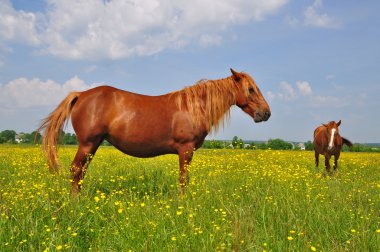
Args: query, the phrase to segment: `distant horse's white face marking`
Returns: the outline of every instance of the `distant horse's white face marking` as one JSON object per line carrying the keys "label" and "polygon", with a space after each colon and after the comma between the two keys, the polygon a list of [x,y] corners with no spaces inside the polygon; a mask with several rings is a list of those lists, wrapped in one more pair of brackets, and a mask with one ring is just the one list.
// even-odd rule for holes
{"label": "distant horse's white face marking", "polygon": [[334,127],[331,131],[331,135],[330,140],[328,147],[329,151],[330,150],[334,147],[334,137],[336,130]]}

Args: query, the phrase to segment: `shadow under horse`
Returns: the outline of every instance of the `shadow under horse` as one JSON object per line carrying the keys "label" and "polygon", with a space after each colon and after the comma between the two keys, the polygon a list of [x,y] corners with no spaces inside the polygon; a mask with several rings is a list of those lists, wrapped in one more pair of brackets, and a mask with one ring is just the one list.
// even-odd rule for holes
{"label": "shadow under horse", "polygon": [[325,167],[328,174],[330,171],[330,160],[331,156],[334,156],[334,172],[338,167],[338,161],[343,144],[345,144],[350,147],[354,146],[349,140],[345,138],[340,136],[339,131],[339,127],[341,123],[341,120],[337,121],[339,122],[331,121],[327,124],[323,124],[314,130],[314,141],[315,159],[316,167],[320,166],[319,165],[319,155],[321,154],[325,156]]}
{"label": "shadow under horse", "polygon": [[220,123],[224,124],[225,119],[229,117],[230,107],[236,105],[253,118],[255,122],[267,121],[271,114],[270,109],[260,90],[251,76],[245,73],[235,71],[231,69],[232,75],[224,79],[200,81],[194,85],[181,90],[158,96],[151,96],[132,93],[108,86],[101,86],[81,92],[71,92],[48,117],[44,119],[38,131],[44,130],[42,145],[51,171],[58,171],[59,167],[57,151],[57,137],[63,129],[65,123],[71,115],[71,121],[78,140],[78,150],[71,165],[72,187],[72,193],[76,193],[80,190],[81,184],[88,166],[100,144],[106,140],[122,152],[135,157],[152,157],[165,154],[178,154],[180,171],[179,179],[182,193],[188,182],[188,176],[187,167],[192,159],[194,150],[198,149],[203,143],[206,136],[212,129],[216,130]]}

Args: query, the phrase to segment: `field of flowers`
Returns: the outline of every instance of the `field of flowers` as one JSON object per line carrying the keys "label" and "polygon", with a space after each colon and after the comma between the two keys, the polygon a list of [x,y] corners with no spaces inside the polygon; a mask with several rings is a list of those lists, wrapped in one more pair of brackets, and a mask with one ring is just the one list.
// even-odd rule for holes
{"label": "field of flowers", "polygon": [[65,168],[60,175],[50,175],[39,147],[10,146],[0,146],[0,251],[80,251],[84,250],[99,251],[341,251],[380,251],[380,154],[356,153],[342,153],[339,172],[331,176],[326,176],[323,167],[315,168],[313,153],[305,151],[243,150],[197,150],[190,168],[190,184],[185,195],[179,195],[177,155],[169,155],[148,159],[140,159],[127,156],[111,147],[101,147],[95,156],[84,181],[81,195],[77,198],[70,195],[69,165],[75,154],[75,147],[60,148],[60,160]]}

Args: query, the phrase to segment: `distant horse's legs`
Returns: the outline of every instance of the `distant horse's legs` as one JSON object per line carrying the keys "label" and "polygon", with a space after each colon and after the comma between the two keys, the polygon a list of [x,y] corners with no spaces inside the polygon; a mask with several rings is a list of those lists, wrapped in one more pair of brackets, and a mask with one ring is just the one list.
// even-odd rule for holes
{"label": "distant horse's legs", "polygon": [[179,157],[180,173],[180,175],[179,180],[181,189],[181,193],[184,194],[185,190],[185,188],[188,184],[189,178],[188,171],[187,169],[192,159],[193,155],[194,148],[191,144],[191,146],[186,146],[180,149],[178,153]]}
{"label": "distant horse's legs", "polygon": [[327,173],[331,172],[330,171],[330,161],[329,163],[330,159],[331,156],[327,154],[325,154],[325,165]]}
{"label": "distant horse's legs", "polygon": [[79,143],[78,149],[75,157],[71,165],[72,187],[72,194],[76,194],[80,191],[81,185],[81,183],[85,175],[88,166],[93,157],[101,142],[102,141],[98,141],[95,143],[89,143],[85,144]]}
{"label": "distant horse's legs", "polygon": [[319,154],[316,150],[315,153],[315,162],[317,168],[319,165]]}
{"label": "distant horse's legs", "polygon": [[336,154],[334,156],[334,170],[335,172],[338,167],[338,161],[340,154],[340,153]]}

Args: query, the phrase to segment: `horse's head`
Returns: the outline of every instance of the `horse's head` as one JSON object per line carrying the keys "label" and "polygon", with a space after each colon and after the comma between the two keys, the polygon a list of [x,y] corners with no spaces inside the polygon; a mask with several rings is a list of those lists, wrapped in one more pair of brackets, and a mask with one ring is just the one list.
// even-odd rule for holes
{"label": "horse's head", "polygon": [[271,114],[269,106],[263,96],[252,77],[245,73],[239,73],[231,69],[233,79],[237,86],[238,90],[236,97],[236,105],[253,118],[255,122],[267,121]]}
{"label": "horse's head", "polygon": [[322,124],[326,129],[326,133],[328,137],[329,141],[328,148],[328,150],[332,150],[334,148],[335,138],[339,133],[339,127],[341,123],[341,120],[337,121],[339,122],[332,121],[327,124]]}

